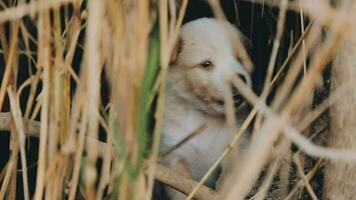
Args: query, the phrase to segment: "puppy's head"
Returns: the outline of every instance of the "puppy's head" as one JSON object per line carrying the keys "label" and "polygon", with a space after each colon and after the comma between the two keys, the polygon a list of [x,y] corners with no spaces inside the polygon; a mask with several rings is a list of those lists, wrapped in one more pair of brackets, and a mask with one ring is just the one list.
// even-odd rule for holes
{"label": "puppy's head", "polygon": [[[232,88],[230,80],[232,75],[238,75],[248,86],[252,86],[250,76],[239,60],[238,44],[239,40],[242,36],[237,29],[228,22],[210,18],[203,18],[185,24],[181,29],[179,38],[172,56],[168,78],[169,82],[168,86],[173,91],[175,95],[196,108],[206,113],[216,115],[222,115],[224,112],[224,97]],[[232,89],[236,107],[240,107],[243,101],[242,97],[237,90]]]}

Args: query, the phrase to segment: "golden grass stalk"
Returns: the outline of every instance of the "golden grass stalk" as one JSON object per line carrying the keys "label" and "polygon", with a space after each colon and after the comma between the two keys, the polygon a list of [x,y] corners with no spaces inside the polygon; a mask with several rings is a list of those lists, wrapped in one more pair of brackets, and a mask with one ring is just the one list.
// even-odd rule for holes
{"label": "golden grass stalk", "polygon": [[43,89],[41,95],[41,99],[42,103],[41,108],[41,126],[40,137],[39,158],[37,170],[37,174],[36,189],[34,199],[42,199],[43,195],[45,177],[46,163],[47,142],[48,138],[49,116],[49,106],[50,75],[50,40],[50,34],[49,32],[50,28],[48,18],[48,11],[43,11],[45,12],[40,13],[38,24],[39,39],[38,43],[39,47],[39,59],[38,57],[39,66],[43,68],[42,80],[43,82]]}
{"label": "golden grass stalk", "polygon": [[[85,74],[83,75],[85,80],[86,90],[85,94],[87,101],[83,110],[83,115],[86,116],[83,120],[83,124],[88,124],[87,131],[87,136],[95,139],[98,138],[99,122],[98,124],[99,112],[100,87],[101,65],[101,47],[100,49],[102,34],[102,29],[104,10],[104,3],[93,0],[88,2],[88,26],[86,31],[87,37],[85,48],[85,65],[87,65],[84,70]],[[87,143],[87,150],[88,162],[85,168],[85,182],[87,197],[89,199],[94,199],[96,195],[96,190],[94,185],[96,181],[97,177],[96,163],[98,155],[98,147],[94,144]]]}
{"label": "golden grass stalk", "polygon": [[21,157],[21,161],[23,174],[24,196],[25,200],[29,200],[30,199],[29,195],[29,191],[28,180],[26,156],[25,147],[25,135],[23,123],[21,119],[21,112],[19,108],[18,100],[16,100],[14,95],[10,87],[7,90],[10,100],[11,109],[12,113],[12,117],[14,118],[15,128],[16,126],[16,131],[18,134],[18,141]]}

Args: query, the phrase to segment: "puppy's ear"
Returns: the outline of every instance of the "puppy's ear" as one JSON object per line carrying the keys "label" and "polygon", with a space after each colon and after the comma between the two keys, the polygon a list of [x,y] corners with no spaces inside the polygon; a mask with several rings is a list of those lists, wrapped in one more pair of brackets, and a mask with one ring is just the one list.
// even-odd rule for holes
{"label": "puppy's ear", "polygon": [[178,59],[179,55],[181,52],[183,48],[183,40],[180,36],[176,41],[175,45],[172,51],[172,53],[170,59],[169,65],[173,65],[176,64],[176,63]]}
{"label": "puppy's ear", "polygon": [[[245,36],[241,33],[239,33],[239,41],[236,47],[237,47],[237,55],[236,55],[238,60],[242,63],[245,69],[250,73],[253,71],[253,64],[249,56],[251,56],[253,46],[251,41]],[[240,49],[243,48],[245,49]]]}

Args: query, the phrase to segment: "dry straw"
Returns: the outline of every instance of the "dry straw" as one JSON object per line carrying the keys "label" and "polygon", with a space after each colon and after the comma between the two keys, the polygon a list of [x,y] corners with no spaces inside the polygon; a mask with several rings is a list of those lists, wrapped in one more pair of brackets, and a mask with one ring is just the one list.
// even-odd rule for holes
{"label": "dry straw", "polygon": [[[356,28],[353,24],[354,12],[349,16],[341,9],[334,8],[326,1],[252,0],[257,3],[280,8],[274,41],[262,94],[258,96],[237,77],[233,77],[230,81],[254,107],[223,153],[201,180],[194,181],[158,164],[160,136],[163,117],[165,82],[169,66],[169,59],[183,21],[188,0],[177,1],[171,0],[150,1],[112,0],[69,0],[33,1],[10,1],[1,4],[0,19],[0,35],[2,58],[6,64],[0,69],[3,73],[0,91],[0,130],[9,132],[11,156],[1,171],[1,183],[0,198],[15,199],[18,190],[16,180],[19,161],[22,167],[23,195],[25,199],[79,199],[101,199],[108,195],[114,199],[151,199],[155,179],[188,195],[188,199],[243,199],[250,191],[264,168],[268,169],[260,187],[252,199],[264,199],[279,169],[288,173],[280,173],[281,183],[288,182],[289,164],[282,163],[284,159],[293,161],[296,165],[300,180],[291,191],[284,191],[280,198],[290,199],[300,188],[305,187],[312,199],[318,199],[309,182],[323,164],[323,159],[356,161],[355,151],[328,148],[316,145],[303,132],[331,105],[345,93],[351,84],[340,85],[318,108],[310,109],[310,101],[305,98],[315,91],[325,68],[332,59],[341,42]],[[235,146],[239,139],[256,116],[257,118],[250,146],[225,186],[216,192],[203,184]],[[287,9],[300,13],[302,33],[281,66],[277,66],[276,61],[283,33]],[[26,143],[26,136],[38,137],[39,141],[38,161],[35,166],[37,173],[36,183],[29,183],[26,151],[32,151]],[[20,55],[24,55],[28,61],[29,74],[20,86],[16,84],[19,72],[24,67],[19,64]],[[227,122],[231,124],[235,122],[231,90],[225,97]],[[320,158],[311,171],[303,172],[302,154]],[[253,71],[253,64],[240,41],[241,61],[248,70]],[[217,18],[226,19],[218,0],[209,0],[209,4]],[[197,130],[167,153],[175,150],[204,129],[204,123]],[[101,94],[104,80],[108,82],[108,102],[102,101]],[[270,105],[265,102],[274,87],[277,91]],[[290,147],[293,142],[301,149],[292,155]],[[30,91],[25,101],[19,101],[24,90]],[[321,42],[321,37],[324,27],[329,32]],[[36,32],[28,30],[29,23],[36,28]],[[150,128],[152,116],[155,120],[154,128]],[[309,25],[304,22],[304,15],[310,19]],[[297,78],[303,70],[303,79]],[[10,109],[4,105],[9,100]],[[285,79],[281,78],[282,73],[286,73]],[[10,35],[4,34],[4,30],[8,30]],[[100,171],[97,164],[102,161]]]}

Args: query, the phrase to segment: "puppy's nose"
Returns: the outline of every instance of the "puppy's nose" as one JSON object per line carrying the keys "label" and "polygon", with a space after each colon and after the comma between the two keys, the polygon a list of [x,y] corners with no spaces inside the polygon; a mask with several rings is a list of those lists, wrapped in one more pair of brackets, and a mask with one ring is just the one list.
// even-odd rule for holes
{"label": "puppy's nose", "polygon": [[[236,108],[240,106],[244,101],[244,98],[243,97],[239,92],[236,87],[232,86],[232,91],[234,102],[234,107]],[[240,74],[237,74],[238,77],[246,84],[247,84],[247,79],[244,75]]]}
{"label": "puppy's nose", "polygon": [[240,74],[237,74],[238,77],[246,84],[247,84],[247,79],[244,75]]}
{"label": "puppy's nose", "polygon": [[233,96],[235,96],[239,94],[238,89],[237,91],[236,87],[232,86],[231,89]]}
{"label": "puppy's nose", "polygon": [[243,97],[235,87],[232,87],[232,92],[233,96],[234,106],[236,108],[240,106],[244,101],[244,98]]}

